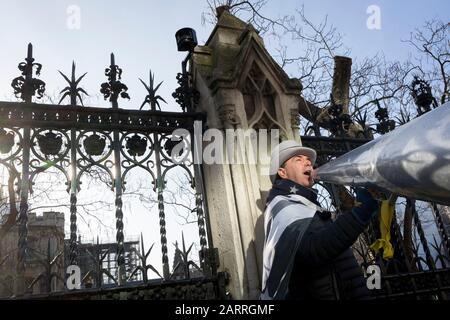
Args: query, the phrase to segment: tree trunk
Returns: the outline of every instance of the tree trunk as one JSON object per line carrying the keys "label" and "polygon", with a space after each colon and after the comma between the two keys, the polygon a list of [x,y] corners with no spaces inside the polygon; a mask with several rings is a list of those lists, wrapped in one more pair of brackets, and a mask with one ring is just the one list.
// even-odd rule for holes
{"label": "tree trunk", "polygon": [[413,245],[413,240],[412,236],[413,232],[413,215],[415,204],[415,200],[407,198],[407,202],[405,208],[404,220],[403,243],[404,241],[405,257],[411,265],[412,271],[417,271],[416,263],[413,263],[414,254]]}

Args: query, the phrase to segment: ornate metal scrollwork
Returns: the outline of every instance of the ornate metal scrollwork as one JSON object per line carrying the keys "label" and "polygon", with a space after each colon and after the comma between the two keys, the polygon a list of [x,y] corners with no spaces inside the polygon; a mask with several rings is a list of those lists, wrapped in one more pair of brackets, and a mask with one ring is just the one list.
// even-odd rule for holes
{"label": "ornate metal scrollwork", "polygon": [[81,176],[88,172],[100,175],[104,181],[106,183],[113,189],[114,173],[110,170],[115,166],[111,159],[113,141],[111,132],[105,131],[100,131],[90,130],[88,131],[81,131],[77,136],[75,143],[77,151],[77,159],[76,161],[78,170],[76,181],[81,181]]}
{"label": "ornate metal scrollwork", "polygon": [[[167,139],[163,147],[166,153],[172,157],[174,156],[181,157],[184,152],[186,146],[184,141],[182,137],[174,137],[170,139]],[[183,148],[181,148],[178,153],[179,154],[173,155],[172,153],[175,147],[176,146],[181,143],[183,144]]]}
{"label": "ornate metal scrollwork", "polygon": [[191,112],[195,110],[199,102],[200,97],[200,93],[196,89],[191,86],[190,82],[191,74],[187,71],[182,73],[178,73],[176,78],[179,86],[172,95],[175,100],[181,107],[183,111]]}
{"label": "ornate metal scrollwork", "polygon": [[[20,281],[25,281],[25,275],[28,268],[27,254],[32,247],[31,242],[27,244],[28,228],[28,214],[30,210],[28,194],[33,194],[33,185],[41,180],[36,179],[42,173],[57,174],[58,186],[62,177],[60,173],[64,174],[70,197],[70,219],[66,216],[66,222],[70,223],[70,241],[64,249],[69,251],[64,260],[71,264],[82,264],[79,235],[81,231],[77,226],[78,207],[84,203],[78,198],[84,176],[109,186],[115,195],[116,252],[110,252],[120,272],[116,275],[102,270],[104,254],[100,252],[93,252],[100,257],[94,262],[98,272],[88,272],[82,281],[95,274],[97,287],[102,287],[102,281],[107,277],[117,285],[127,285],[123,278],[130,273],[126,259],[131,259],[126,248],[126,216],[128,209],[124,200],[125,178],[132,169],[142,169],[149,173],[148,186],[152,183],[157,197],[157,213],[159,217],[159,231],[163,268],[163,273],[147,263],[142,266],[152,269],[160,278],[170,279],[169,260],[172,253],[167,249],[171,234],[166,219],[176,207],[171,202],[171,193],[178,184],[189,192],[186,197],[184,210],[190,214],[197,214],[202,259],[195,269],[194,277],[211,277],[200,271],[206,268],[205,255],[208,244],[206,236],[206,210],[201,188],[195,185],[201,181],[201,172],[195,173],[190,137],[176,137],[172,140],[174,130],[182,128],[192,134],[195,119],[204,119],[204,115],[199,113],[154,112],[163,99],[155,94],[160,85],[155,82],[152,73],[146,87],[148,92],[145,103],[149,103],[153,112],[118,109],[117,98],[129,98],[126,86],[120,82],[122,71],[115,63],[112,54],[111,64],[105,73],[109,80],[102,85],[101,93],[112,102],[113,110],[90,107],[81,108],[75,105],[82,104],[81,97],[86,92],[77,86],[85,74],[75,77],[75,64],[72,65],[72,75],[61,74],[67,83],[61,92],[60,103],[70,97],[70,105],[31,104],[33,95],[44,95],[45,83],[31,77],[39,74],[42,66],[33,62],[31,44],[26,61],[18,66],[23,75],[12,81],[15,91],[26,103],[0,102],[0,165],[8,170],[15,188],[12,192],[20,194],[20,206],[18,219],[19,275]],[[187,110],[193,110],[198,97],[189,74],[183,71],[187,92],[183,92]],[[175,264],[175,270],[191,273],[188,254],[196,255],[191,246],[182,250],[183,263]],[[142,250],[142,257],[150,255],[150,251]],[[139,281],[137,277],[133,279],[128,277],[130,281]],[[26,292],[19,288],[17,293]],[[183,177],[178,181],[179,173]],[[22,171],[15,169],[21,167]]]}
{"label": "ornate metal scrollwork", "polygon": [[58,155],[61,149],[62,145],[62,138],[61,134],[56,134],[51,130],[45,134],[41,134],[37,136],[37,138],[40,149],[44,155]]}
{"label": "ornate metal scrollwork", "polygon": [[37,92],[37,97],[38,99],[42,98],[45,91],[45,82],[39,79],[33,78],[33,69],[36,68],[35,72],[38,77],[43,66],[39,63],[35,63],[34,60],[35,60],[32,56],[32,46],[31,42],[28,46],[28,51],[27,58],[24,58],[26,62],[22,62],[18,65],[18,69],[21,71],[22,75],[13,79],[11,86],[13,87],[16,97],[20,97],[23,101],[30,102],[32,98]]}
{"label": "ornate metal scrollwork", "polygon": [[83,88],[79,87],[78,86],[80,82],[84,77],[87,73],[85,73],[77,79],[76,78],[75,73],[76,65],[75,67],[75,62],[73,62],[72,67],[71,79],[69,81],[69,78],[64,74],[62,72],[58,70],[62,77],[66,80],[69,85],[69,86],[65,87],[60,93],[64,93],[61,98],[58,104],[61,104],[65,97],[70,97],[71,104],[72,106],[76,106],[77,97],[79,99],[82,106],[84,106],[82,98],[81,93],[88,95],[88,94]]}
{"label": "ornate metal scrollwork", "polygon": [[140,108],[141,111],[142,109],[147,102],[150,106],[152,111],[156,111],[156,105],[160,111],[161,110],[160,103],[159,105],[159,100],[164,101],[162,102],[167,103],[160,95],[156,95],[156,92],[159,88],[163,82],[162,80],[155,88],[154,85],[154,73],[153,75],[150,69],[149,74],[149,84],[147,85],[143,80],[139,78],[139,79],[146,89],[147,93],[148,93],[145,99]]}
{"label": "ornate metal scrollwork", "polygon": [[[152,136],[144,133],[134,134],[130,132],[121,134],[120,142],[120,146],[126,145],[120,148],[122,160],[121,161],[121,166],[123,170],[122,175],[123,187],[125,191],[126,179],[129,172],[133,169],[138,167],[144,170],[151,175],[151,181],[155,184],[156,179],[154,170],[155,168],[155,159],[154,161],[155,153],[155,147],[153,141]],[[140,150],[136,150],[134,146],[129,146],[129,141],[134,138],[137,142],[137,138],[138,140],[145,141],[145,148],[142,144],[137,148]],[[128,147],[132,147],[130,149],[135,151],[129,151]],[[136,138],[134,137],[135,135],[139,136]]]}
{"label": "ornate metal scrollwork", "polygon": [[67,157],[70,150],[70,139],[65,129],[51,129],[39,128],[37,129],[33,129],[32,132],[29,147],[31,152],[31,156],[29,162],[30,174],[29,178],[31,182],[30,191],[32,191],[35,179],[39,174],[45,172],[48,168],[53,168],[61,172],[65,176],[67,186],[70,180],[67,168],[71,165]]}
{"label": "ornate metal scrollwork", "polygon": [[328,111],[331,117],[330,124],[330,128],[332,133],[336,136],[345,136],[346,132],[348,132],[349,128],[349,127],[352,123],[352,121],[350,115],[343,113],[343,106],[339,104],[335,104],[333,99],[331,99],[332,103],[332,105]]}
{"label": "ornate metal scrollwork", "polygon": [[427,112],[431,110],[431,104],[435,108],[437,107],[437,103],[435,98],[433,96],[431,91],[431,87],[428,82],[422,79],[417,76],[414,76],[414,79],[411,84],[411,94],[417,107],[418,114],[420,115]]}
{"label": "ornate metal scrollwork", "polygon": [[112,102],[113,108],[118,108],[117,102],[119,95],[123,98],[130,99],[130,97],[126,91],[128,90],[128,87],[120,81],[122,73],[122,69],[117,65],[115,63],[114,53],[111,53],[111,62],[110,67],[105,69],[105,74],[108,78],[108,82],[102,83],[100,91],[103,95],[105,100],[108,99]]}
{"label": "ornate metal scrollwork", "polygon": [[142,156],[145,152],[147,148],[147,139],[136,134],[135,134],[130,138],[131,137],[126,137],[126,147],[129,154],[134,157],[138,156]]}
{"label": "ornate metal scrollwork", "polygon": [[193,242],[186,251],[186,246],[184,238],[184,234],[182,232],[182,251],[178,247],[178,242],[175,242],[174,247],[175,245],[175,253],[174,264],[172,273],[169,278],[172,278],[181,276],[187,279],[191,279],[190,268],[192,266],[194,271],[202,272],[199,266],[193,261],[189,259],[189,255],[194,244]]}
{"label": "ornate metal scrollwork", "polygon": [[375,113],[375,117],[379,120],[379,122],[376,127],[377,128],[377,132],[381,134],[384,134],[391,131],[395,129],[395,121],[390,119],[389,118],[388,109],[386,108],[382,108],[380,105],[378,100],[376,100],[376,102],[378,109]]}
{"label": "ornate metal scrollwork", "polygon": [[161,159],[161,163],[162,167],[170,168],[175,166],[179,166],[186,170],[190,172],[191,171],[187,168],[192,165],[193,161],[192,162],[191,152],[187,136],[180,137],[182,136],[174,135],[176,136],[164,134],[161,137],[159,141],[161,147],[160,151]]}
{"label": "ornate metal scrollwork", "polygon": [[155,267],[147,262],[149,256],[153,248],[154,244],[154,242],[151,246],[147,252],[145,249],[144,242],[142,232],[141,235],[141,240],[140,244],[141,248],[141,252],[140,252],[135,248],[131,249],[135,252],[139,259],[141,263],[142,264],[134,268],[129,276],[129,279],[132,279],[139,270],[142,274],[143,282],[148,284],[148,269],[152,270],[155,273],[161,278],[163,278],[160,274]]}
{"label": "ornate metal scrollwork", "polygon": [[0,153],[1,153],[5,154],[10,152],[12,149],[14,145],[14,133],[10,131],[11,132],[8,132],[2,128],[0,128]]}
{"label": "ornate metal scrollwork", "polygon": [[93,134],[84,139],[83,144],[87,154],[91,156],[98,156],[102,155],[104,150],[106,146],[106,139],[96,133]]}

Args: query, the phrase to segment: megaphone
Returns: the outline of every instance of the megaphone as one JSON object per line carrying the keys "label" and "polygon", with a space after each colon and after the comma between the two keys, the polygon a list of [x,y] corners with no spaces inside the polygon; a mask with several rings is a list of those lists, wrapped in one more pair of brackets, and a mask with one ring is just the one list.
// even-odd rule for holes
{"label": "megaphone", "polygon": [[316,170],[315,175],[315,180],[341,185],[358,186],[376,188],[395,194],[419,200],[429,201],[444,205],[450,205],[450,101],[443,105],[424,114],[386,134],[375,139],[327,163]]}

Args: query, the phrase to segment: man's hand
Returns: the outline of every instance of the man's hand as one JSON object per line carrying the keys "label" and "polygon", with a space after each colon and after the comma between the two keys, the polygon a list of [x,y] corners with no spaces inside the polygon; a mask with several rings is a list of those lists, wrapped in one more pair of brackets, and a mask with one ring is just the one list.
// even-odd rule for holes
{"label": "man's hand", "polygon": [[353,209],[354,212],[359,215],[370,215],[370,217],[375,216],[378,212],[379,205],[377,199],[376,201],[372,195],[375,190],[371,190],[371,192],[364,188],[359,187],[355,189],[356,197],[356,201],[355,206]]}
{"label": "man's hand", "polygon": [[340,208],[339,206],[340,211],[345,212],[347,212],[351,210],[355,205],[355,198],[344,186],[338,185],[337,184],[337,189],[340,202]]}

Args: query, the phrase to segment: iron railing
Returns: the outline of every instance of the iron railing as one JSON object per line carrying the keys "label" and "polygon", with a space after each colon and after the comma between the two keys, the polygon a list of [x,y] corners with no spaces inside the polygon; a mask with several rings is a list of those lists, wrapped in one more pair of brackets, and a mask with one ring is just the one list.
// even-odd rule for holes
{"label": "iron railing", "polygon": [[[17,248],[8,248],[2,252],[0,269],[14,266],[14,277],[0,278],[4,296],[26,297],[34,292],[42,296],[60,294],[67,291],[65,280],[68,276],[62,266],[81,265],[81,292],[69,296],[82,295],[84,291],[103,290],[107,287],[115,292],[113,287],[126,288],[144,287],[152,292],[149,287],[168,284],[168,290],[180,282],[190,285],[193,278],[200,284],[196,290],[206,290],[204,294],[198,293],[192,296],[214,298],[224,293],[223,275],[217,273],[217,252],[212,245],[205,202],[201,167],[192,160],[192,148],[185,145],[181,153],[172,153],[181,138],[172,134],[175,129],[185,129],[192,137],[195,121],[204,121],[204,114],[194,112],[192,95],[193,90],[189,74],[184,68],[178,78],[183,80],[176,94],[177,99],[183,101],[183,112],[167,112],[155,110],[162,98],[154,94],[160,85],[153,87],[153,77],[150,72],[150,84],[144,84],[148,93],[141,108],[148,103],[151,111],[121,109],[118,102],[119,98],[129,98],[127,86],[121,80],[122,70],[115,62],[115,56],[111,54],[110,66],[104,71],[109,80],[102,84],[100,92],[111,102],[111,108],[99,108],[83,106],[82,95],[87,92],[78,85],[85,74],[76,79],[74,63],[71,78],[61,74],[69,84],[62,92],[61,102],[70,97],[70,105],[40,104],[33,102],[33,97],[41,98],[45,90],[45,82],[34,77],[39,75],[43,66],[33,61],[33,47],[29,43],[27,59],[18,66],[22,74],[12,81],[14,92],[21,102],[0,102],[0,164],[5,168],[9,183],[10,215],[17,211],[17,225],[5,231],[17,235]],[[50,168],[58,170],[66,180],[70,212],[70,238],[58,247],[64,251],[55,253],[51,250],[49,241],[47,253],[41,254],[41,258],[29,258],[33,249],[29,242],[29,196],[35,188],[34,184],[38,176],[47,172]],[[129,172],[137,167],[149,174],[148,185],[155,191],[159,221],[159,243],[161,248],[162,274],[148,261],[153,246],[145,250],[143,236],[138,243],[131,244],[125,241],[123,196]],[[107,245],[98,242],[90,246],[79,242],[79,215],[77,203],[83,176],[95,170],[103,172],[104,180],[114,192],[116,242]],[[189,209],[196,215],[198,230],[199,257],[197,261],[192,260],[192,244],[186,249],[183,236],[182,250],[176,247],[175,254],[180,256],[172,271],[169,265],[165,190],[166,192],[168,172],[175,168],[188,177],[188,186],[194,196],[193,207]],[[28,278],[33,259],[37,259],[44,267],[38,277]],[[147,276],[149,269],[155,272],[156,279]],[[190,96],[183,100],[183,92]],[[109,266],[114,261],[114,270]],[[15,200],[20,204],[17,210]]]}

